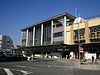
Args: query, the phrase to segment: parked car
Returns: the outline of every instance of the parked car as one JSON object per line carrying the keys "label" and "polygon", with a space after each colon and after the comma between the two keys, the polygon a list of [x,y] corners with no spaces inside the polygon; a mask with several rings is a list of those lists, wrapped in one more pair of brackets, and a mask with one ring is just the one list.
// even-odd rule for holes
{"label": "parked car", "polygon": [[24,55],[20,55],[18,54],[19,55],[14,55],[11,53],[8,55],[7,55],[4,53],[3,52],[0,56],[0,62],[5,61],[3,62],[10,61],[23,61],[27,60],[27,57],[22,56]]}

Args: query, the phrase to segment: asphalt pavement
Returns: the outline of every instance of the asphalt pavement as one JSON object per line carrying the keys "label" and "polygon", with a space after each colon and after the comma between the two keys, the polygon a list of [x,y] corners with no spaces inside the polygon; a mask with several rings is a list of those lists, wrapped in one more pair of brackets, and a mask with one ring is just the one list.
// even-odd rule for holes
{"label": "asphalt pavement", "polygon": [[0,62],[0,75],[90,75],[88,74],[94,75],[98,75],[100,74],[100,70],[99,69],[95,70],[91,69],[93,70],[89,69],[85,69],[79,68],[79,65],[75,63],[77,63],[77,62],[69,60],[64,59],[60,59],[58,60],[39,60],[35,61],[37,60],[27,61],[11,62]]}

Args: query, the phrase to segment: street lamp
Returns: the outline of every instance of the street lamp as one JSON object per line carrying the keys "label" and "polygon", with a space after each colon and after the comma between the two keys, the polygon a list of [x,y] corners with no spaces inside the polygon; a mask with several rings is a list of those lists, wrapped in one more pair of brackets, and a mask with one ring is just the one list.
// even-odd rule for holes
{"label": "street lamp", "polygon": [[81,64],[80,53],[80,44],[81,46],[80,41],[80,34],[79,23],[78,24],[78,39],[79,47],[78,45],[79,57],[79,64]]}
{"label": "street lamp", "polygon": [[80,37],[80,29],[79,24],[84,20],[80,17],[77,17],[74,22],[75,23],[78,25],[78,32],[77,30],[78,36],[78,51],[79,55],[78,53],[79,57],[79,63],[81,62],[80,59],[81,60],[80,56],[81,58],[80,53],[80,48],[81,44]]}

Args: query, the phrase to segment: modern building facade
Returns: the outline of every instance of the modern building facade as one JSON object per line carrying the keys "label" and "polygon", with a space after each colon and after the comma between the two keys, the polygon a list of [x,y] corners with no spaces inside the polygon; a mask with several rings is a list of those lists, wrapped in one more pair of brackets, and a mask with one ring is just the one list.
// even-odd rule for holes
{"label": "modern building facade", "polygon": [[[43,50],[46,49],[46,51],[50,50],[50,47],[52,48],[51,50],[55,49],[59,50],[58,51],[62,49],[63,50],[64,48],[67,52],[67,50],[71,52],[71,50],[74,51],[76,47],[76,51],[78,48],[79,47],[75,45],[84,44],[84,47],[86,47],[85,43],[86,44],[96,43],[98,47],[100,44],[100,17],[98,17],[86,20],[80,17],[78,17],[78,18],[69,14],[65,12],[65,13],[60,14],[45,20],[39,22],[35,24],[33,24],[30,26],[26,27],[21,30],[21,37],[22,49],[27,51],[28,49],[33,51],[37,49],[35,48],[39,49],[39,47],[41,47],[40,49],[41,51],[42,47],[44,47]],[[62,46],[60,48],[60,45],[64,45]],[[100,50],[99,46],[98,49],[99,50]],[[86,48],[85,50],[87,50]]]}
{"label": "modern building facade", "polygon": [[[63,13],[61,14],[60,14],[51,18],[50,18],[46,20],[44,20],[38,23],[34,24],[31,26],[25,28],[21,30],[22,32],[22,46],[34,46],[47,45],[58,44],[62,43],[63,44],[67,44],[67,42],[66,35],[67,37],[66,30],[66,25],[70,24],[69,25],[73,24],[73,22],[75,18],[75,17],[67,13]],[[68,20],[68,22],[65,21]]]}
{"label": "modern building facade", "polygon": [[11,52],[12,54],[12,48],[13,42],[11,38],[9,36],[5,35],[0,35],[0,52],[1,56],[2,54],[3,53],[7,55],[8,53],[8,56]]}

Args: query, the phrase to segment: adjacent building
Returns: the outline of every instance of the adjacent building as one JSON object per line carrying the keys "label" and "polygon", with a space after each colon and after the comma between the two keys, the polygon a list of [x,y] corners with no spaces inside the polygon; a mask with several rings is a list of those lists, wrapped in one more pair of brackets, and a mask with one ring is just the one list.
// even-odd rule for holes
{"label": "adjacent building", "polygon": [[91,50],[95,52],[97,51],[99,55],[100,51],[100,46],[99,48],[100,44],[100,17],[96,17],[91,19],[87,19],[89,20],[79,17],[78,18],[65,12],[66,13],[62,13],[58,15],[57,15],[45,20],[39,22],[26,27],[22,29],[21,30],[21,38],[22,50],[23,50],[29,53],[30,54],[32,54],[40,52],[61,52],[63,54],[64,54],[63,52],[65,52],[68,56],[72,51],[76,57],[79,53],[79,46],[83,47],[80,49],[82,50],[91,52]]}
{"label": "adjacent building", "polygon": [[9,36],[5,35],[0,35],[0,54],[1,56],[3,52],[5,55],[10,55],[8,54],[12,53],[12,48],[13,42],[11,38]]}

